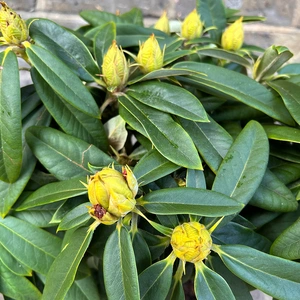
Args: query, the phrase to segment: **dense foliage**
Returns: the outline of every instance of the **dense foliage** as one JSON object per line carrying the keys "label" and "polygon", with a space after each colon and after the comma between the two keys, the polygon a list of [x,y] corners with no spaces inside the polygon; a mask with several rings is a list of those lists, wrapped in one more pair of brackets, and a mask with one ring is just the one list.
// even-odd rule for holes
{"label": "dense foliage", "polygon": [[[0,14],[1,44],[6,46],[0,55],[0,292],[6,297],[16,299],[151,299],[185,299],[185,292],[193,287],[197,299],[251,299],[250,290],[258,289],[278,299],[296,299],[300,294],[300,213],[297,202],[300,198],[300,64],[287,64],[292,54],[286,47],[273,45],[266,50],[243,43],[243,22],[262,21],[259,17],[240,16],[238,11],[226,9],[220,0],[196,0],[196,9],[181,23],[177,20],[169,23],[166,12],[154,27],[144,28],[142,13],[137,7],[121,15],[95,10],[82,11],[80,15],[89,24],[74,31],[46,19],[23,20],[2,1]],[[33,83],[21,87],[19,60],[25,61]]]}

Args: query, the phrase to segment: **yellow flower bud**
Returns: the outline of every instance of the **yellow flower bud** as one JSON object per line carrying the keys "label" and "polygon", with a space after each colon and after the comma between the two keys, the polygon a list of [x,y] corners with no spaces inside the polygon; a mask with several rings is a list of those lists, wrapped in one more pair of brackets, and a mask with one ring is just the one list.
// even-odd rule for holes
{"label": "yellow flower bud", "polygon": [[163,51],[161,50],[157,40],[154,34],[152,34],[140,47],[138,54],[137,59],[136,59],[143,73],[148,73],[158,69],[162,68],[163,64]]}
{"label": "yellow flower bud", "polygon": [[164,11],[164,12],[160,18],[159,19],[154,26],[154,28],[162,31],[168,34],[170,33],[170,29],[169,22],[166,11]]}
{"label": "yellow flower bud", "polygon": [[243,25],[242,23],[243,17],[241,17],[237,20],[227,28],[224,32],[222,36],[221,43],[222,48],[227,50],[231,50],[235,51],[241,48],[242,45],[244,40],[244,34]]}
{"label": "yellow flower bud", "polygon": [[116,222],[120,217],[124,217],[128,213],[134,209],[136,202],[135,197],[137,193],[137,182],[132,172],[128,166],[123,168],[123,174],[113,168],[107,167],[98,172],[90,177],[87,188],[88,188],[88,195],[90,202],[94,205],[89,210],[89,214],[100,222],[105,224]]}
{"label": "yellow flower bud", "polygon": [[198,14],[196,9],[194,9],[184,20],[181,26],[181,36],[186,39],[189,40],[201,37],[203,28],[203,25],[200,18],[200,15]]}
{"label": "yellow flower bud", "polygon": [[0,44],[19,45],[23,42],[28,39],[29,36],[28,29],[25,22],[15,11],[8,7],[6,3],[0,0],[0,3],[2,6],[0,10],[0,29],[2,36],[0,39]]}
{"label": "yellow flower bud", "polygon": [[128,79],[129,73],[129,67],[125,56],[122,50],[117,46],[116,41],[114,41],[103,58],[102,71],[104,80],[107,86],[107,89],[112,92],[118,89],[119,90],[123,88],[126,83]]}
{"label": "yellow flower bud", "polygon": [[171,238],[171,244],[174,252],[177,257],[185,262],[185,261],[195,263],[204,259],[209,255],[212,245],[212,240],[211,236],[209,232],[204,225],[197,222],[190,222],[188,223],[184,223],[174,228]]}

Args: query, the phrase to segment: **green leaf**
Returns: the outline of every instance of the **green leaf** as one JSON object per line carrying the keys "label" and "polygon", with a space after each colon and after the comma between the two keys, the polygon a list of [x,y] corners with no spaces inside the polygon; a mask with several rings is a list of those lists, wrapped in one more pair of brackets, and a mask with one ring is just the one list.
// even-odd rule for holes
{"label": "green leaf", "polygon": [[20,84],[18,62],[15,53],[11,51],[5,51],[0,54],[0,63],[1,67],[0,72],[0,180],[11,183],[15,182],[18,178],[20,174],[22,165],[22,135],[21,112],[21,103]]}
{"label": "green leaf", "polygon": [[269,146],[267,137],[261,125],[255,121],[250,121],[238,136],[227,153],[216,175],[213,185],[212,190],[222,193],[244,204],[248,203],[258,187],[264,175],[266,169],[269,156]]}
{"label": "green leaf", "polygon": [[90,243],[94,231],[89,231],[87,227],[82,227],[73,232],[71,236],[70,236],[66,245],[59,254],[54,261],[47,275],[46,280],[45,287],[43,293],[43,300],[48,300],[46,299],[56,300],[63,299],[66,294],[74,281],[75,277],[79,264],[87,249]]}
{"label": "green leaf", "polygon": [[127,299],[125,300],[139,299],[139,291],[137,271],[135,261],[134,253],[129,234],[126,228],[119,225],[115,231],[110,236],[105,246],[104,254],[103,258],[104,262],[103,269],[105,286],[108,298],[111,299]]}
{"label": "green leaf", "polygon": [[264,253],[246,246],[234,245],[222,245],[215,249],[228,269],[243,280],[254,287],[275,298],[279,299],[294,300],[296,295],[300,294],[300,279],[298,275],[300,271],[300,264],[295,262],[290,261]]}
{"label": "green leaf", "polygon": [[19,276],[13,273],[8,269],[0,262],[0,290],[3,295],[14,299],[27,300],[25,299],[37,300],[41,299],[41,294],[35,285],[26,278],[22,276]]}
{"label": "green leaf", "polygon": [[143,26],[143,14],[140,8],[135,7],[131,9],[131,10],[120,15],[118,16],[123,20],[124,20],[129,23],[137,25]]}
{"label": "green leaf", "polygon": [[26,52],[32,64],[40,74],[56,93],[72,106],[92,117],[99,118],[99,109],[94,99],[78,77],[59,59],[53,54],[47,50],[39,46],[27,43],[26,46]]}
{"label": "green leaf", "polygon": [[270,86],[280,94],[286,107],[294,119],[299,125],[300,123],[300,101],[299,96],[300,90],[300,86],[292,82],[291,82],[284,80],[275,80],[277,81],[268,82],[269,87]]}
{"label": "green leaf", "polygon": [[97,10],[84,10],[80,12],[80,16],[90,24],[94,27],[101,25],[102,25],[108,22],[123,23],[127,23],[127,22],[115,14],[110,13],[108,12]]}
{"label": "green leaf", "polygon": [[207,116],[205,111],[200,101],[194,95],[183,88],[177,86],[162,82],[154,81],[148,81],[150,82],[141,83],[130,86],[130,89],[127,90],[126,94],[130,96],[144,104],[165,112],[176,115],[183,117],[181,118],[189,119],[194,121],[203,122],[208,122]]}
{"label": "green leaf", "polygon": [[153,149],[148,152],[142,157],[134,168],[134,173],[139,183],[139,186],[142,186],[152,182],[169,174],[180,168],[179,166],[169,161],[159,153],[156,149]]}
{"label": "green leaf", "polygon": [[264,113],[273,118],[289,125],[294,125],[294,121],[280,98],[275,95],[265,87],[247,76],[218,66],[211,65],[211,64],[191,62],[182,62],[174,65],[172,68],[194,71],[203,74],[189,76],[184,78],[180,76],[180,80],[196,86],[202,90],[216,96],[220,96],[237,100]]}
{"label": "green leaf", "polygon": [[[143,128],[141,133],[146,135],[151,141],[157,150],[165,157],[172,162],[181,166],[194,169],[202,169],[201,161],[193,142],[189,136],[178,123],[175,122],[170,115],[147,106],[132,98],[128,96],[119,98],[119,103],[122,107],[133,115],[136,119],[132,123],[132,119],[126,119],[126,115],[123,114],[123,110],[120,111],[121,116],[134,128],[137,130]],[[134,125],[139,122],[138,126]]]}
{"label": "green leaf", "polygon": [[287,212],[291,211],[296,210],[298,206],[298,202],[296,201],[295,197],[292,193],[271,171],[267,169],[265,174],[260,185],[253,196],[249,203],[254,206],[256,206],[270,211],[281,212]]}
{"label": "green leaf", "polygon": [[270,252],[271,254],[282,257],[287,259],[292,260],[300,259],[300,218],[298,218],[294,224],[293,224],[283,231],[276,239],[272,245]]}
{"label": "green leaf", "polygon": [[172,281],[172,277],[173,265],[176,257],[172,255],[152,265],[139,275],[140,295],[140,299],[142,300],[165,299],[168,294]]}
{"label": "green leaf", "polygon": [[68,230],[86,223],[91,217],[88,212],[87,206],[91,206],[89,202],[87,202],[81,204],[70,211],[63,217],[58,227],[57,231],[64,230]]}
{"label": "green leaf", "polygon": [[187,168],[186,179],[186,187],[199,188],[206,189],[206,183],[205,179],[204,172],[200,170],[188,169]]}
{"label": "green leaf", "polygon": [[42,274],[46,274],[55,258],[60,250],[61,243],[60,239],[49,233],[29,223],[13,217],[9,216],[4,219],[0,219],[0,225],[1,245],[14,257],[27,267]]}
{"label": "green leaf", "polygon": [[34,19],[30,24],[29,29],[30,37],[34,40],[35,44],[44,48],[51,52],[65,63],[84,81],[93,81],[96,74],[99,74],[99,70],[90,52],[83,42],[68,30],[49,20],[45,19]]}
{"label": "green leaf", "polygon": [[203,216],[223,216],[238,212],[243,208],[243,204],[239,203],[223,194],[208,190],[197,188],[180,188],[170,188],[154,191],[147,194],[140,200],[140,204],[148,211],[154,214],[164,215],[181,214],[193,214]]}
{"label": "green leaf", "polygon": [[26,139],[34,154],[49,172],[53,174],[58,180],[66,180],[83,176],[90,174],[90,170],[88,168],[88,163],[100,167],[108,166],[114,160],[106,154],[94,146],[74,137],[70,136],[52,128],[34,126],[28,129],[26,133]]}
{"label": "green leaf", "polygon": [[85,113],[79,110],[57,95],[53,90],[36,70],[35,68],[31,68],[31,74],[36,90],[47,109],[65,133],[72,135],[96,146],[105,152],[108,148],[108,144],[107,139],[103,125],[99,119],[90,117]]}
{"label": "green leaf", "polygon": [[25,210],[29,208],[46,204],[55,203],[53,202],[59,201],[70,198],[87,193],[87,188],[83,186],[83,184],[79,181],[86,182],[86,176],[81,178],[75,178],[73,179],[50,183],[41,187],[32,193],[22,203],[16,210],[19,211]]}
{"label": "green leaf", "polygon": [[230,300],[230,299],[234,300],[235,298],[230,288],[224,279],[217,273],[209,268],[201,261],[201,262],[195,264],[195,268],[196,270],[194,286],[195,286],[195,292],[197,299],[226,299]]}
{"label": "green leaf", "polygon": [[257,80],[258,81],[262,80],[272,75],[286,62],[294,55],[289,51],[289,49],[283,46],[276,46],[272,45],[274,46],[269,47],[264,53],[258,60],[255,65],[253,73],[253,78]]}
{"label": "green leaf", "polygon": [[221,41],[221,37],[222,33],[226,26],[226,20],[225,9],[223,4],[221,0],[197,0],[196,2],[197,10],[200,16],[202,21],[204,22],[206,28],[209,27],[215,27],[217,28],[210,31],[210,36],[217,42]]}
{"label": "green leaf", "polygon": [[112,44],[112,43],[116,38],[116,24],[113,22],[109,22],[100,27],[99,30],[95,36],[94,41],[94,46],[93,50],[99,67],[102,68],[103,58],[109,48]]}
{"label": "green leaf", "polygon": [[232,144],[233,140],[226,130],[222,127],[209,116],[209,123],[195,122],[188,120],[184,119],[180,119],[180,123],[193,140],[200,154],[203,159],[214,173],[216,173],[222,161]]}
{"label": "green leaf", "polygon": [[291,63],[289,64],[288,64],[278,70],[278,73],[281,74],[291,74],[298,75],[300,72],[300,63]]}
{"label": "green leaf", "polygon": [[296,143],[300,143],[300,130],[295,128],[285,126],[275,125],[263,125],[263,127],[266,132],[269,139]]}

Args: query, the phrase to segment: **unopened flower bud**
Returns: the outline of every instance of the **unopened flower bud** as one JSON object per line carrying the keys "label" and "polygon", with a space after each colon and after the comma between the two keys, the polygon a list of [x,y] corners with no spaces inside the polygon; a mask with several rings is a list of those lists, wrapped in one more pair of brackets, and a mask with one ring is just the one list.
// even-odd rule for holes
{"label": "unopened flower bud", "polygon": [[242,23],[243,17],[241,17],[237,20],[227,28],[224,32],[222,36],[221,43],[222,48],[226,50],[231,50],[236,51],[241,48],[242,45],[244,40],[244,34],[243,25]]}
{"label": "unopened flower bud", "polygon": [[196,9],[194,9],[184,20],[181,26],[181,36],[186,39],[189,40],[201,37],[203,28],[203,25],[200,19],[200,15],[198,14]]}
{"label": "unopened flower bud", "polygon": [[102,71],[104,80],[107,86],[107,89],[112,92],[123,87],[126,83],[128,79],[129,73],[129,67],[125,56],[122,50],[117,46],[116,41],[114,41],[103,58]]}
{"label": "unopened flower bud", "polygon": [[187,223],[184,223],[174,228],[171,238],[171,244],[174,252],[177,257],[185,262],[185,261],[195,263],[204,260],[210,253],[212,245],[212,240],[211,236],[209,232],[204,225],[197,222],[191,222]]}
{"label": "unopened flower bud", "polygon": [[0,10],[0,30],[2,34],[2,37],[0,37],[0,44],[5,45],[5,44],[14,45],[19,45],[23,42],[28,39],[29,35],[27,27],[25,22],[15,11],[8,7],[6,3],[0,0],[0,3],[2,6]]}
{"label": "unopened flower bud", "polygon": [[146,74],[155,70],[161,69],[163,65],[163,52],[160,47],[158,42],[153,33],[140,47],[137,57],[137,62],[139,65],[142,72]]}
{"label": "unopened flower bud", "polygon": [[100,222],[106,224],[111,224],[117,221],[120,217],[124,217],[128,213],[134,209],[136,202],[135,197],[137,193],[137,182],[132,172],[128,166],[123,168],[123,174],[113,168],[107,167],[98,172],[90,177],[88,184],[88,197],[93,206],[89,210],[89,214]]}
{"label": "unopened flower bud", "polygon": [[159,19],[154,26],[154,28],[164,32],[168,34],[170,33],[169,19],[168,19],[166,11],[164,11],[164,12],[160,18]]}

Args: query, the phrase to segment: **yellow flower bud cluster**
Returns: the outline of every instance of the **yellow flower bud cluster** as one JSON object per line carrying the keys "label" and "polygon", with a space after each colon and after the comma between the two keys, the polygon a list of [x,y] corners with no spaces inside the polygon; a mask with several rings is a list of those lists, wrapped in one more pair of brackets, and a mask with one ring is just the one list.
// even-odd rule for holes
{"label": "yellow flower bud cluster", "polygon": [[243,43],[244,39],[244,33],[242,21],[243,21],[243,17],[241,17],[237,20],[226,29],[223,34],[221,40],[221,45],[223,49],[236,51],[240,49]]}
{"label": "yellow flower bud cluster", "polygon": [[27,40],[29,36],[28,29],[25,22],[15,11],[8,7],[6,3],[0,0],[0,3],[2,6],[0,10],[0,30],[2,34],[2,37],[0,37],[0,44],[5,45],[19,45],[23,42]]}
{"label": "yellow flower bud cluster", "polygon": [[104,54],[102,68],[103,78],[106,84],[108,90],[112,92],[120,90],[126,85],[128,79],[129,73],[129,68],[128,63],[124,54],[122,50],[117,46],[116,41],[114,41],[110,47],[105,55]]}
{"label": "yellow flower bud cluster", "polygon": [[101,223],[108,225],[115,223],[119,218],[123,217],[134,209],[136,202],[135,197],[138,191],[138,183],[133,173],[129,167],[127,166],[122,167],[122,173],[116,170],[112,167],[106,167],[90,177],[87,188],[88,188],[88,194],[89,200],[93,206],[88,210],[91,216]]}
{"label": "yellow flower bud cluster", "polygon": [[184,223],[174,228],[171,238],[171,245],[176,256],[183,261],[186,262],[196,263],[205,259],[210,253],[212,245],[212,240],[211,236],[209,232],[204,225],[197,222],[190,222],[188,223]]}
{"label": "yellow flower bud cluster", "polygon": [[200,16],[195,8],[183,21],[181,27],[181,36],[186,39],[189,40],[201,37],[203,29],[203,25],[201,21]]}

